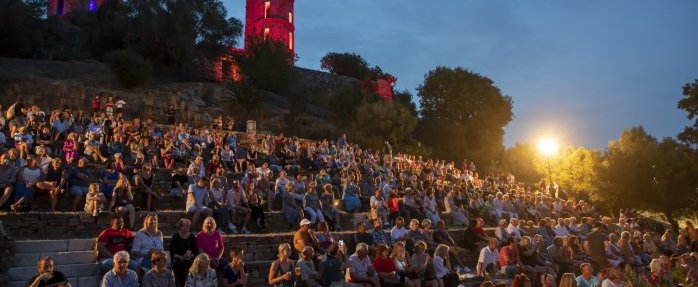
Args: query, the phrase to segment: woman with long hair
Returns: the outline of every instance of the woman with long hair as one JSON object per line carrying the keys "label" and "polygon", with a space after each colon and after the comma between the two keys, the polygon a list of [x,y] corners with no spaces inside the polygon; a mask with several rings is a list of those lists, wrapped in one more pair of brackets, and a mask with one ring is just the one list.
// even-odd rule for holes
{"label": "woman with long hair", "polygon": [[113,191],[112,199],[110,205],[110,209],[118,214],[127,214],[128,216],[130,228],[128,229],[133,229],[135,222],[135,208],[133,205],[133,201],[134,199],[130,182],[126,176],[122,173],[120,173]]}
{"label": "woman with long hair", "polygon": [[279,287],[293,287],[295,278],[295,262],[289,259],[291,252],[291,245],[287,243],[283,243],[278,246],[278,259],[272,262],[268,276],[268,284],[272,286]]}
{"label": "woman with long hair", "polygon": [[188,276],[184,286],[187,287],[218,287],[218,281],[215,269],[210,267],[211,260],[209,256],[205,253],[199,253],[195,258],[189,270]]}
{"label": "woman with long hair", "polygon": [[149,269],[153,266],[149,255],[156,251],[164,251],[163,234],[158,228],[158,217],[156,213],[148,213],[144,219],[143,224],[143,228],[137,232],[133,242],[131,253],[133,257],[132,260],[139,262],[141,267]]}
{"label": "woman with long hair", "polygon": [[413,267],[410,261],[406,250],[404,241],[397,241],[394,246],[390,257],[392,258],[395,268],[397,273],[400,278],[400,283],[404,283],[404,286],[409,287],[421,287],[421,282],[417,276]]}
{"label": "woman with long hair", "polygon": [[577,287],[575,274],[573,273],[564,273],[560,279],[559,286],[560,287]]}
{"label": "woman with long hair", "polygon": [[218,267],[221,258],[223,254],[224,248],[224,243],[221,235],[217,228],[214,218],[209,216],[205,218],[202,230],[197,234],[196,239],[197,246],[200,253],[206,253],[210,258],[211,266],[215,268]]}

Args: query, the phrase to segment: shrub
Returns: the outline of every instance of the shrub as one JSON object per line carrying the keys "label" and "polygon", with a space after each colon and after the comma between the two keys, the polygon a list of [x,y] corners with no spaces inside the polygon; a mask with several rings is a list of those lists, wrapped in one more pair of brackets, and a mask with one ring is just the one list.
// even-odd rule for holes
{"label": "shrub", "polygon": [[122,86],[126,88],[130,88],[143,85],[147,79],[151,71],[151,66],[149,62],[144,59],[141,55],[131,50],[116,50],[111,52],[106,56],[106,60],[109,64],[112,71],[115,75]]}

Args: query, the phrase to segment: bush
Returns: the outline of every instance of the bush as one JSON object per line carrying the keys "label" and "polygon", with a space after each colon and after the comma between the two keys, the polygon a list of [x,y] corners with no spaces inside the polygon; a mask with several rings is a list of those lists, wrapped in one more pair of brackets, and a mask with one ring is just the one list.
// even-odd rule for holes
{"label": "bush", "polygon": [[112,71],[115,75],[122,86],[126,88],[130,88],[143,85],[147,79],[151,71],[151,66],[149,62],[144,59],[141,55],[131,50],[116,50],[111,52],[106,56],[106,60],[109,64]]}

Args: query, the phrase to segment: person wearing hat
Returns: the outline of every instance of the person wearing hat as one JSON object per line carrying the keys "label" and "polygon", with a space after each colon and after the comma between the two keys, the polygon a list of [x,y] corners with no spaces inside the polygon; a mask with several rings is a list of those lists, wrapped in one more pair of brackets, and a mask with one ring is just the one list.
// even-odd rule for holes
{"label": "person wearing hat", "polygon": [[305,247],[308,246],[315,248],[317,247],[317,240],[315,236],[313,231],[311,230],[311,226],[312,222],[304,217],[300,222],[300,228],[294,233],[293,242],[294,248],[299,254],[302,253]]}

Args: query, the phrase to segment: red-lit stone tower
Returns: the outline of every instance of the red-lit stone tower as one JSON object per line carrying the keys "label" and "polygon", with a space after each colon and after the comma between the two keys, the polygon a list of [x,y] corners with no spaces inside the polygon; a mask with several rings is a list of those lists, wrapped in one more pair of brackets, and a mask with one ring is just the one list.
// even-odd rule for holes
{"label": "red-lit stone tower", "polygon": [[48,8],[47,12],[48,16],[62,16],[74,11],[86,9],[90,11],[94,10],[105,2],[105,0],[49,0]]}
{"label": "red-lit stone tower", "polygon": [[271,39],[285,44],[294,56],[295,54],[295,42],[294,34],[295,30],[294,19],[294,0],[247,0],[246,5],[245,45],[246,50],[249,46],[251,41],[255,38]]}

